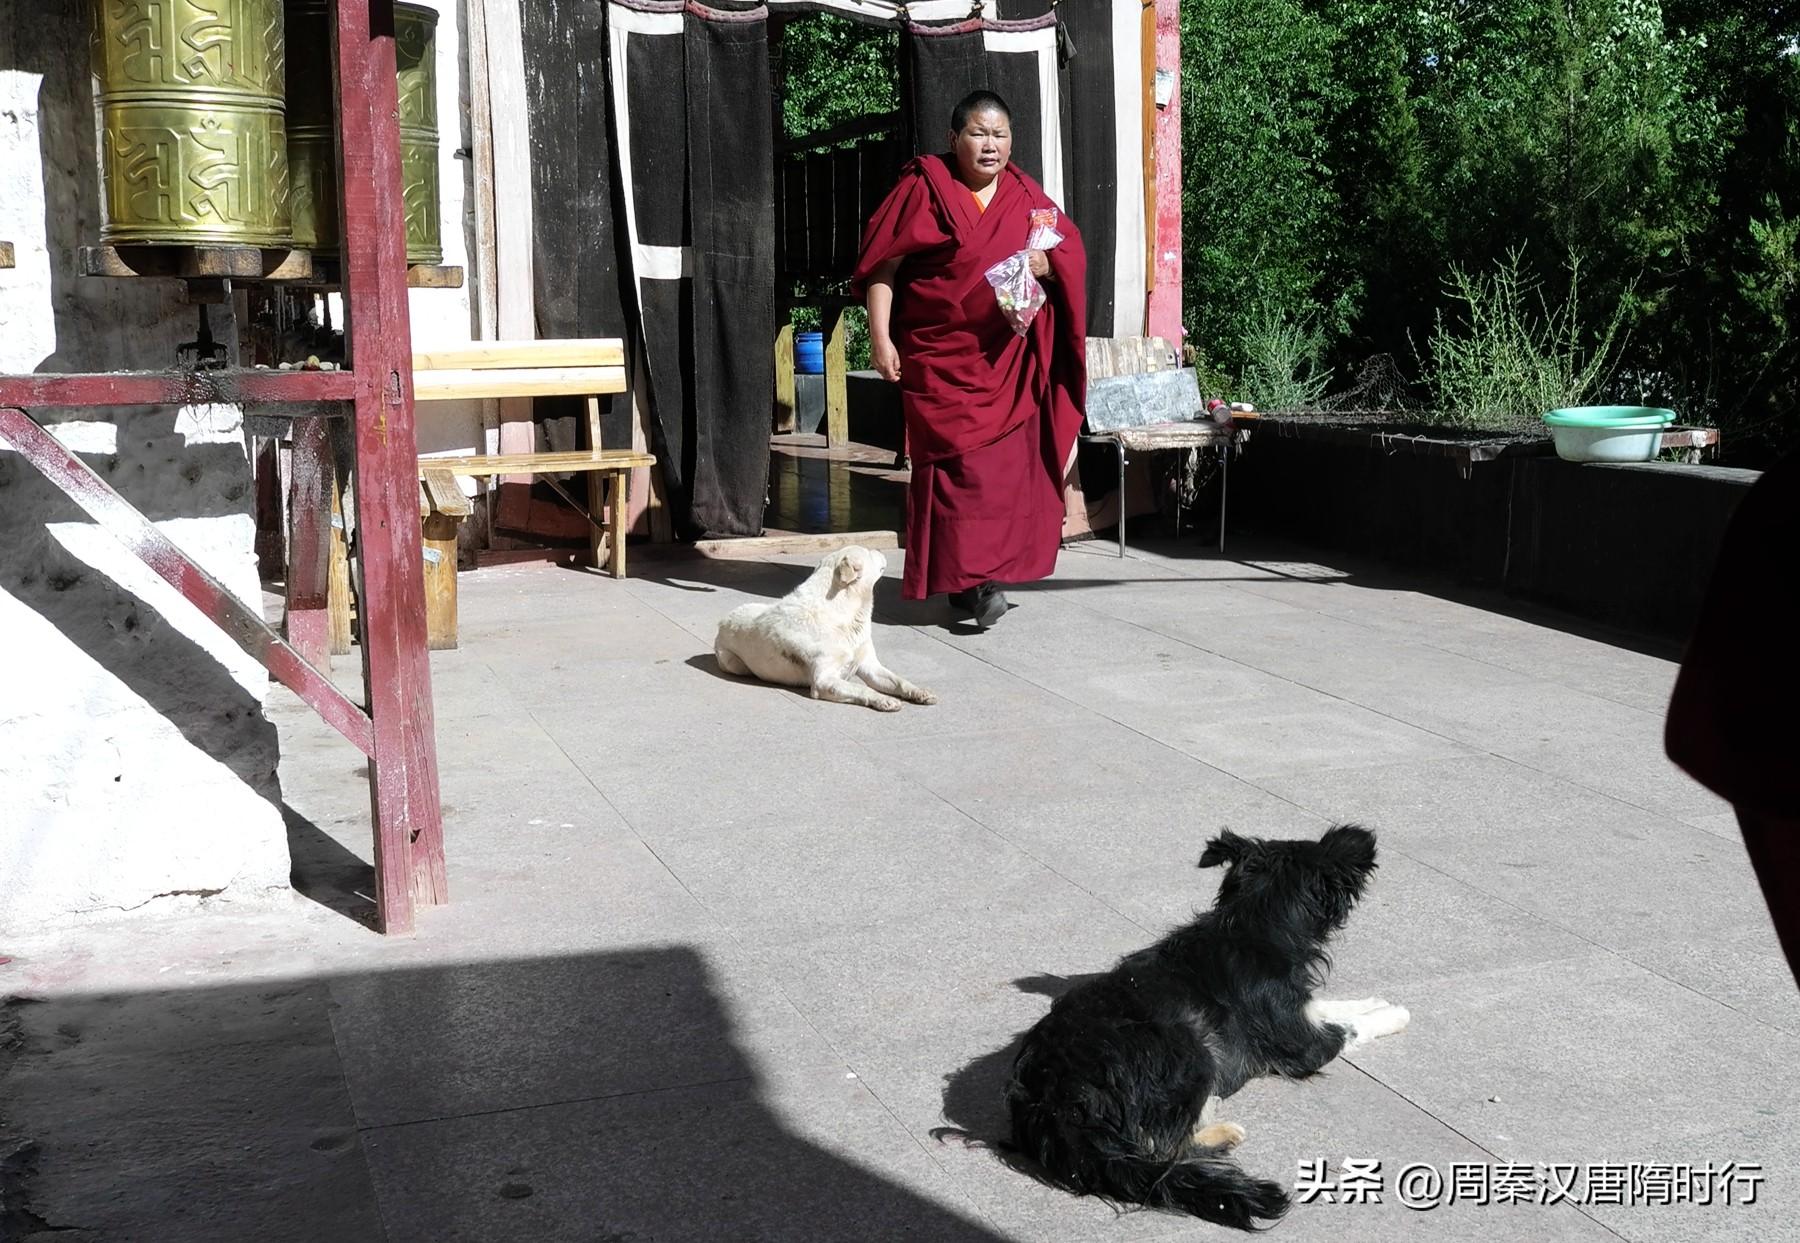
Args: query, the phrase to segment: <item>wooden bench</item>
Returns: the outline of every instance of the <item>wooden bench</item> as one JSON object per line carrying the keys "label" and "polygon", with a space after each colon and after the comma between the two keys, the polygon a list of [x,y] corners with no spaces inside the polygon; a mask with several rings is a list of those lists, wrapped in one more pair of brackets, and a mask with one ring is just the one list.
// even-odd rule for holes
{"label": "wooden bench", "polygon": [[[581,473],[589,478],[585,508],[553,479],[546,482],[590,523],[589,564],[609,569],[614,578],[625,577],[630,472],[655,466],[655,455],[635,450],[608,450],[602,447],[599,397],[627,390],[622,343],[619,339],[566,339],[483,343],[416,352],[413,359],[415,401],[585,396],[588,448],[576,451],[422,457],[418,461],[429,647],[442,650],[457,647],[456,574],[459,526],[473,511],[456,477],[528,476]],[[335,500],[330,587],[330,649],[335,655],[349,652],[353,613],[347,555]]]}
{"label": "wooden bench", "polygon": [[528,476],[585,473],[588,479],[586,508],[553,479],[546,482],[590,524],[590,564],[608,567],[615,578],[626,576],[626,530],[630,471],[655,466],[655,456],[644,451],[603,448],[599,407],[599,395],[627,391],[622,341],[615,339],[570,339],[508,342],[482,342],[414,354],[414,389],[416,402],[573,395],[585,397],[588,447],[584,450],[420,458],[420,467],[466,477]]}

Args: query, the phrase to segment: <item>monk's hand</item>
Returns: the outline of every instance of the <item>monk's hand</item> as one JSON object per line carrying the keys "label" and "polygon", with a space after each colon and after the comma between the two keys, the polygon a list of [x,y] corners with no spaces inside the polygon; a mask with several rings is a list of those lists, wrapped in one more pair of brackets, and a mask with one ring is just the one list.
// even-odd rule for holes
{"label": "monk's hand", "polygon": [[1047,278],[1050,274],[1050,267],[1046,252],[1038,249],[1032,249],[1027,251],[1029,269],[1032,275],[1040,279]]}
{"label": "monk's hand", "polygon": [[899,353],[890,338],[882,338],[871,340],[871,362],[877,373],[885,380],[898,383],[901,374]]}

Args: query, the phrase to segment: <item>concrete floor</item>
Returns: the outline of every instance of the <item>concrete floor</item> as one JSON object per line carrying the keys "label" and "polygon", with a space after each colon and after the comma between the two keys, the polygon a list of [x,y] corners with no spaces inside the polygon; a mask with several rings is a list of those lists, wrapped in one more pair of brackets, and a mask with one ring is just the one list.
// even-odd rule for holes
{"label": "concrete floor", "polygon": [[[1235,541],[1230,561],[1188,543],[1115,560],[1108,544],[1079,546],[988,635],[950,624],[942,607],[883,598],[882,656],[943,701],[889,716],[717,677],[709,659],[712,625],[733,604],[785,591],[800,564],[638,561],[628,583],[541,565],[464,575],[461,649],[433,657],[453,904],[424,914],[415,938],[387,941],[366,931],[369,843],[361,759],[281,691],[275,697],[298,891],[292,899],[92,926],[7,950],[0,1027],[0,1235],[68,1240],[1191,1240],[1228,1233],[1166,1214],[1121,1214],[1049,1189],[935,1128],[998,1133],[998,1084],[1012,1045],[1066,977],[1103,968],[1209,900],[1217,876],[1192,866],[1210,833],[1315,834],[1331,819],[1360,818],[1381,835],[1381,870],[1339,945],[1332,996],[1380,995],[1412,1009],[1410,1030],[1354,1053],[1308,1084],[1255,1082],[1228,1107],[1249,1132],[1243,1164],[1292,1187],[1302,1160],[1382,1162],[1383,1203],[1297,1205],[1279,1235],[1297,1240],[1783,1240],[1799,1237],[1800,997],[1780,958],[1727,808],[1672,770],[1660,748],[1670,657],[1363,568],[1310,564],[1301,552]],[[1419,1212],[1395,1202],[1394,1176],[1413,1162],[1487,1178],[1503,1163],[1717,1168],[1735,1160],[1766,1171],[1755,1205],[1461,1205]]]}

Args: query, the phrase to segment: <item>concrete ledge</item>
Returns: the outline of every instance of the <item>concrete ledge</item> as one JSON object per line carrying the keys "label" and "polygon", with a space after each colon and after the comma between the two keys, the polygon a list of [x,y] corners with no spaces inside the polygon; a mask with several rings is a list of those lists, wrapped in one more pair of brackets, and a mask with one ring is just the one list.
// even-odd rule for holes
{"label": "concrete ledge", "polygon": [[1496,587],[1594,621],[1660,636],[1684,639],[1697,616],[1729,517],[1760,472],[1674,463],[1615,465],[1568,463],[1552,455],[1517,452],[1462,465],[1447,456],[1385,450],[1374,443],[1254,435],[1232,476],[1234,525],[1445,575],[1463,583]]}
{"label": "concrete ledge", "polygon": [[1623,628],[1685,637],[1696,620],[1730,516],[1761,473],[1752,470],[1659,463],[1616,465],[1571,463],[1552,457],[1519,460],[1513,468],[1509,552],[1504,581],[1505,590]]}

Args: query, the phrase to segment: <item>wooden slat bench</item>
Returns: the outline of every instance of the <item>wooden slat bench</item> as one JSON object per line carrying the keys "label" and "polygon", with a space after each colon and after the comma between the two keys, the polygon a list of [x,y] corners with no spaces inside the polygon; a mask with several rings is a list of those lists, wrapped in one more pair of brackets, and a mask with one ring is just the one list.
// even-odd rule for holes
{"label": "wooden slat bench", "polygon": [[[588,448],[576,451],[423,457],[418,460],[422,538],[424,544],[429,646],[435,650],[457,647],[456,560],[459,524],[473,511],[455,478],[584,473],[589,477],[585,510],[554,479],[546,482],[590,523],[589,562],[622,579],[626,573],[626,536],[630,471],[655,466],[655,455],[635,450],[609,450],[602,448],[599,396],[626,391],[623,344],[619,339],[565,339],[504,342],[487,342],[416,352],[413,357],[415,401],[585,396]],[[338,655],[349,650],[353,606],[346,553],[340,531],[334,532],[330,594],[331,650]],[[334,526],[342,525],[334,510]]]}
{"label": "wooden slat bench", "polygon": [[626,391],[623,342],[617,339],[565,339],[505,342],[476,342],[466,346],[420,351],[414,355],[414,389],[416,401],[511,398],[569,395],[586,397],[587,450],[421,458],[419,467],[467,477],[526,476],[583,473],[589,477],[585,510],[552,479],[551,487],[590,522],[590,563],[608,567],[615,578],[625,577],[627,509],[630,471],[655,466],[655,455],[631,449],[609,450],[602,446],[598,396]]}

